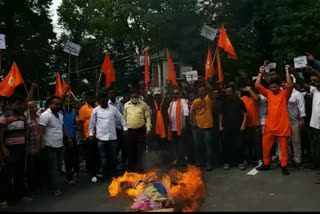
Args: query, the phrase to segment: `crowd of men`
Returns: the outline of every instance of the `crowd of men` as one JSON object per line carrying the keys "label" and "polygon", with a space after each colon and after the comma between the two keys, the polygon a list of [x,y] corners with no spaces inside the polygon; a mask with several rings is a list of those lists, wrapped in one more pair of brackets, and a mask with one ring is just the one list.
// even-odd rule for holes
{"label": "crowd of men", "polygon": [[215,83],[199,78],[192,91],[188,93],[174,86],[166,94],[161,91],[147,92],[131,89],[128,98],[116,99],[118,95],[115,90],[101,89],[97,98],[94,92],[86,92],[85,102],[77,102],[69,97],[66,91],[62,98],[54,96],[47,99],[45,108],[38,109],[35,101],[31,101],[34,87],[32,87],[27,99],[14,95],[3,102],[0,123],[0,206],[6,206],[7,202],[30,198],[43,185],[57,196],[61,195],[62,182],[59,177],[64,176],[68,184],[74,185],[79,181],[80,163],[84,161],[87,174],[91,182],[105,181],[126,171],[135,172],[145,172],[147,159],[145,157],[146,150],[156,155],[166,153],[168,156],[156,156],[162,163],[166,162],[175,167],[182,167],[192,163],[210,172],[221,164],[226,171],[235,165],[244,171],[250,163],[260,171],[271,170],[270,156],[279,156],[282,175],[290,175],[287,166],[291,164],[298,169],[307,168],[316,170],[315,183],[320,184],[320,61],[308,54],[309,65],[302,74],[291,65],[285,65],[285,80],[282,82],[281,75],[274,69],[266,72],[267,61],[260,69],[255,82],[243,74],[240,83],[230,82],[224,85],[220,82]]}

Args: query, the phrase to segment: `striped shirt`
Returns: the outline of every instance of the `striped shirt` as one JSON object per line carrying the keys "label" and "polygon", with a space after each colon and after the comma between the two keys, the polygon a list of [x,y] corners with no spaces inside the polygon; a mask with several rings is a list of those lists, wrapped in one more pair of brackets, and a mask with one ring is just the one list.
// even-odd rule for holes
{"label": "striped shirt", "polygon": [[11,110],[10,110],[6,112],[0,117],[0,123],[1,127],[5,128],[4,141],[5,145],[14,145],[25,144],[26,140],[26,119],[24,115],[18,115]]}

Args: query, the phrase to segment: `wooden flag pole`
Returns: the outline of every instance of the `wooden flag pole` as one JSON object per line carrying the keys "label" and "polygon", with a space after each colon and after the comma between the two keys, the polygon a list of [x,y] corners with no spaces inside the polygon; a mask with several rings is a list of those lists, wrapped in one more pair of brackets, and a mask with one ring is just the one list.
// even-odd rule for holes
{"label": "wooden flag pole", "polygon": [[96,100],[98,97],[98,93],[100,85],[100,81],[102,76],[102,71],[101,69],[100,73],[96,86]]}

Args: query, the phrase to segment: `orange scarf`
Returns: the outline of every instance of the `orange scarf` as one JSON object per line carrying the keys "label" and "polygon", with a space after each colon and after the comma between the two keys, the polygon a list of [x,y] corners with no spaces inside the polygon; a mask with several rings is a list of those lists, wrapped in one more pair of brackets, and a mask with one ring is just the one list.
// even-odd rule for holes
{"label": "orange scarf", "polygon": [[163,99],[160,106],[160,110],[158,107],[158,105],[156,101],[154,101],[155,109],[157,113],[156,124],[156,130],[155,130],[157,135],[160,135],[160,138],[166,138],[166,134],[165,129],[163,117],[161,112],[163,103]]}
{"label": "orange scarf", "polygon": [[[181,134],[181,99],[180,97],[177,101],[176,114],[177,131],[177,135],[180,136]],[[172,139],[172,126],[171,121],[172,107],[174,102],[171,102],[169,109],[169,119],[168,136],[168,140],[171,141]]]}

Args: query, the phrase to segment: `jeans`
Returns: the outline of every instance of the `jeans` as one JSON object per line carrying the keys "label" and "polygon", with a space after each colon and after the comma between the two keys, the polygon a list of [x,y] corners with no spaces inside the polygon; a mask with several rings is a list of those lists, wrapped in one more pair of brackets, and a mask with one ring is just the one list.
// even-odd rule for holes
{"label": "jeans", "polygon": [[75,139],[72,146],[66,146],[64,152],[64,157],[65,165],[67,176],[67,180],[71,181],[73,177],[74,172],[75,173],[79,174],[80,170],[79,165],[79,148],[76,144],[76,143]]}
{"label": "jeans", "polygon": [[260,128],[260,126],[253,126],[249,127],[246,127],[244,134],[245,134],[245,143],[247,147],[247,158],[245,158],[249,161],[255,161],[262,160],[262,136]]}
{"label": "jeans", "polygon": [[197,164],[202,165],[206,164],[207,167],[212,167],[213,153],[213,129],[211,128],[207,129],[203,129],[196,127],[194,130],[195,149],[196,153],[196,160]]}
{"label": "jeans", "polygon": [[44,173],[43,171],[45,167],[43,166],[43,162],[41,158],[41,155],[35,154],[29,154],[31,153],[27,154],[27,166],[26,173],[28,186],[28,190],[29,190],[31,194],[38,188],[41,187],[45,178],[43,177]]}
{"label": "jeans", "polygon": [[87,138],[84,143],[83,142],[85,152],[84,152],[86,164],[86,170],[90,177],[92,177],[96,176],[99,166],[100,161],[98,148],[98,144],[97,140],[90,142]]}
{"label": "jeans", "polygon": [[4,178],[5,182],[4,187],[7,188],[7,192],[8,194],[7,199],[15,201],[20,199],[25,196],[26,196],[25,181],[26,175],[25,171],[26,161],[26,145],[24,144],[22,145],[10,145],[6,147],[8,149],[9,153],[9,158],[7,163],[6,164],[7,166],[5,170],[8,170],[4,172],[6,177]]}
{"label": "jeans", "polygon": [[59,189],[61,185],[61,181],[59,177],[59,169],[63,160],[63,147],[57,148],[49,147],[45,147],[43,151],[46,158],[47,168],[47,178],[49,182],[49,188],[54,190]]}
{"label": "jeans", "polygon": [[239,129],[225,129],[223,132],[223,141],[222,145],[223,149],[222,148],[223,154],[223,160],[224,164],[235,164],[233,163],[239,164],[243,163],[245,158],[245,148],[243,144],[243,133],[240,132],[240,126]]}
{"label": "jeans", "polygon": [[175,159],[179,162],[184,161],[186,153],[185,154],[186,149],[185,134],[185,129],[182,129],[181,132],[181,136],[177,135],[177,131],[172,131],[172,142],[174,147],[175,153]]}
{"label": "jeans", "polygon": [[117,157],[118,145],[116,140],[106,141],[100,141],[99,139],[98,146],[99,150],[99,154],[103,171],[103,178],[105,179],[109,177],[110,176],[114,176],[117,168]]}
{"label": "jeans", "polygon": [[313,135],[314,133],[313,140],[313,159],[314,165],[318,170],[319,172],[320,166],[320,130],[318,129],[314,129],[313,127]]}
{"label": "jeans", "polygon": [[126,138],[126,144],[125,146],[128,153],[128,167],[130,171],[134,171],[141,172],[143,171],[143,164],[142,162],[144,154],[146,150],[146,132],[145,128],[141,128],[139,129],[129,129]]}

